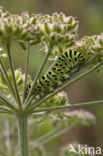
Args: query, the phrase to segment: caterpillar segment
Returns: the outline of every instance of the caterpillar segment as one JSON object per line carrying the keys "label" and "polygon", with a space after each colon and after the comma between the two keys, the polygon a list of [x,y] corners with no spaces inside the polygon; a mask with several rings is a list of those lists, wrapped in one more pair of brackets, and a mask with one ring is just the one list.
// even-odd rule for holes
{"label": "caterpillar segment", "polygon": [[[40,95],[48,94],[49,92],[53,92],[56,88],[60,86],[76,72],[81,68],[85,61],[85,58],[82,53],[74,50],[71,50],[64,52],[62,55],[57,58],[56,62],[50,70],[43,76],[42,76],[38,79],[35,87],[33,93],[35,96],[38,95],[42,96]],[[31,87],[32,86],[28,85],[26,91],[26,95],[27,95]]]}

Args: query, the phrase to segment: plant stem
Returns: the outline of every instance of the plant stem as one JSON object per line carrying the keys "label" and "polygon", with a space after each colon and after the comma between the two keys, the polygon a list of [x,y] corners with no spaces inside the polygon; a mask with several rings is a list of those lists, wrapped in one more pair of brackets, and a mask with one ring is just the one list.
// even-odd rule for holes
{"label": "plant stem", "polygon": [[[18,110],[14,104],[7,98],[6,97],[5,95],[0,92],[0,100],[3,101],[3,104],[12,110],[16,111],[14,112],[18,111]],[[14,105],[14,106],[13,107],[13,105]]]}
{"label": "plant stem", "polygon": [[8,86],[8,87],[10,90],[13,96],[15,97],[15,91],[12,84],[7,72],[6,68],[1,58],[0,59],[0,68],[3,76]]}
{"label": "plant stem", "polygon": [[28,138],[27,125],[27,121],[28,117],[26,113],[25,115],[21,113],[22,114],[18,114],[17,116],[18,126],[18,136],[19,144],[20,152],[20,156],[29,156],[28,145]]}
{"label": "plant stem", "polygon": [[8,113],[13,114],[13,111],[9,109],[2,106],[0,106],[0,111],[3,112],[7,112]]}
{"label": "plant stem", "polygon": [[27,106],[24,108],[24,112],[26,112],[31,104],[34,98],[35,97],[31,96],[27,103]]}
{"label": "plant stem", "polygon": [[96,69],[101,65],[103,64],[103,62],[100,62],[93,67],[85,72],[84,72],[70,81],[67,82],[62,86],[58,88],[52,93],[39,99],[35,101],[31,104],[31,109],[29,110],[32,110],[36,107],[43,103],[51,97],[55,95],[57,93],[64,89],[68,86],[69,86],[73,83],[82,78]]}
{"label": "plant stem", "polygon": [[29,50],[30,52],[29,41],[27,44],[27,51],[26,60],[25,71],[25,75],[24,86],[23,91],[22,104],[24,103],[25,98],[25,94],[26,84],[28,71],[29,57]]}
{"label": "plant stem", "polygon": [[32,94],[34,88],[37,80],[39,77],[44,66],[48,58],[52,48],[52,46],[51,46],[48,51],[44,58],[44,59],[35,77],[31,88],[29,92],[25,103],[27,104],[28,101]]}
{"label": "plant stem", "polygon": [[9,61],[12,74],[14,85],[16,94],[17,102],[19,106],[20,109],[22,109],[22,107],[19,93],[17,85],[15,76],[14,71],[14,69],[12,60],[10,48],[10,43],[8,41],[7,46],[7,50]]}
{"label": "plant stem", "polygon": [[35,113],[38,112],[36,113],[41,112],[49,112],[54,110],[58,110],[69,109],[75,108],[83,106],[84,108],[84,106],[88,106],[98,104],[103,104],[103,100],[98,100],[98,101],[84,102],[85,103],[72,104],[64,106],[59,106],[44,108],[36,109],[31,112],[33,113]]}
{"label": "plant stem", "polygon": [[34,145],[32,149],[31,150],[33,150],[33,149],[39,147],[37,146],[43,145],[47,143],[53,139],[54,139],[59,136],[63,134],[71,128],[73,127],[68,126],[64,128],[57,128],[46,134],[47,135],[42,136],[33,143]]}
{"label": "plant stem", "polygon": [[0,113],[6,114],[13,115],[13,112],[5,111],[6,110],[2,111],[4,110],[0,110]]}

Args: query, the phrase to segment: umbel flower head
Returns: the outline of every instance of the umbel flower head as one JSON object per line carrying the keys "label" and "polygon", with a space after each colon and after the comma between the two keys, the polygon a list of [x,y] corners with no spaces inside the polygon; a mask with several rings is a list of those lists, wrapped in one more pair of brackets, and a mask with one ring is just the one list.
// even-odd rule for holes
{"label": "umbel flower head", "polygon": [[89,59],[91,56],[95,55],[97,56],[95,60],[95,63],[97,63],[99,59],[102,59],[103,57],[103,33],[99,35],[89,36],[87,36],[76,42],[74,46],[75,48],[76,49],[81,52],[85,54],[84,55]]}
{"label": "umbel flower head", "polygon": [[60,106],[67,105],[68,101],[68,98],[66,92],[62,91],[63,92],[60,92],[53,96],[45,102],[45,103],[40,106],[41,107],[48,107],[55,106],[59,106],[62,105]]}
{"label": "umbel flower head", "polygon": [[3,12],[2,7],[0,9],[0,40],[4,42],[7,41],[14,40],[12,39],[19,40],[28,41],[32,39],[32,36],[30,34],[31,30],[28,29],[30,29],[26,20],[25,22],[24,19],[21,17],[23,16],[13,15],[8,12]]}
{"label": "umbel flower head", "polygon": [[[23,87],[24,79],[25,75],[23,73],[22,75],[21,69],[17,69],[16,71],[15,69],[15,74],[16,80],[19,90],[20,96],[22,96],[23,92]],[[5,94],[9,99],[14,100],[11,94],[10,95],[10,91],[3,76],[3,74],[1,71],[0,76],[0,92]],[[12,74],[10,70],[8,70],[8,75],[10,79],[11,82],[13,82],[13,79]],[[27,77],[28,83],[31,83],[32,80],[30,76],[28,75]]]}
{"label": "umbel flower head", "polygon": [[75,38],[76,40],[77,34],[78,23],[73,16],[66,17],[63,13],[57,14],[59,13],[53,13],[50,17],[49,15],[33,14],[31,16],[26,12],[22,13],[21,16],[17,15],[13,15],[8,12],[3,12],[2,7],[0,9],[0,39],[2,42],[9,41],[13,39],[17,40],[22,46],[23,47],[25,47],[23,42],[27,41],[28,42],[32,45],[39,44],[41,43],[43,47],[42,50],[43,52],[47,52],[48,50],[48,48],[52,47],[51,54],[51,56],[55,56],[59,53],[61,53],[66,49],[74,44]]}
{"label": "umbel flower head", "polygon": [[76,18],[74,18],[70,16],[71,17],[66,17],[63,13],[57,14],[59,13],[55,13],[53,14],[51,15],[53,16],[48,16],[49,20],[50,21],[45,21],[40,28],[41,28],[41,30],[45,32],[42,39],[43,39],[42,46],[43,44],[43,48],[42,50],[43,52],[47,52],[49,47],[52,46],[51,57],[51,58],[55,58],[55,56],[57,56],[59,54],[63,53],[65,50],[73,45],[75,40],[77,36],[77,34],[78,22],[74,19]]}
{"label": "umbel flower head", "polygon": [[34,14],[30,15],[26,12],[22,13],[21,16],[17,15],[13,15],[8,12],[3,12],[3,10],[1,6],[0,8],[0,40],[2,43],[14,40],[18,41],[22,47],[23,48],[25,49],[25,42],[29,42],[31,46],[32,45],[39,44],[43,45],[41,51],[45,53],[51,48],[50,52],[49,59],[55,59],[55,57],[62,53],[67,49],[76,49],[81,52],[85,54],[89,58],[93,55],[97,53],[98,53],[98,55],[103,53],[103,34],[88,37],[88,36],[78,41],[76,41],[77,37],[78,23],[74,17],[70,16],[66,17],[63,13],[54,13],[50,16],[51,15]]}
{"label": "umbel flower head", "polygon": [[74,111],[62,112],[63,113],[59,112],[61,113],[58,112],[53,114],[53,112],[50,117],[51,117],[53,126],[56,127],[54,126],[61,127],[67,127],[69,124],[69,128],[70,126],[71,128],[76,126],[77,125],[88,125],[88,126],[95,123],[95,119],[94,115],[93,115],[87,111],[81,110],[72,110]]}

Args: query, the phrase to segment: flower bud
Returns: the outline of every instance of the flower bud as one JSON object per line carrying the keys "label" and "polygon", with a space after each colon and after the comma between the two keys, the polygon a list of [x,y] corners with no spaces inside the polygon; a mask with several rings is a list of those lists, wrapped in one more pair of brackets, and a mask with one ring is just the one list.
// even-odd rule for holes
{"label": "flower bud", "polygon": [[62,23],[64,23],[65,15],[61,12],[59,16],[59,20],[60,19]]}
{"label": "flower bud", "polygon": [[4,18],[8,17],[9,15],[10,17],[10,13],[8,11],[2,14],[3,19]]}
{"label": "flower bud", "polygon": [[35,17],[31,17],[30,22],[32,24],[36,25],[37,23],[37,18]]}
{"label": "flower bud", "polygon": [[26,29],[22,31],[21,36],[23,38],[27,37],[28,33],[28,31]]}
{"label": "flower bud", "polygon": [[24,42],[20,40],[18,42],[23,50],[26,50],[26,46],[25,42]]}
{"label": "flower bud", "polygon": [[72,24],[74,20],[72,16],[71,17],[67,17],[66,22],[66,24]]}
{"label": "flower bud", "polygon": [[49,34],[50,34],[51,31],[48,23],[46,21],[44,24],[44,28],[48,35]]}

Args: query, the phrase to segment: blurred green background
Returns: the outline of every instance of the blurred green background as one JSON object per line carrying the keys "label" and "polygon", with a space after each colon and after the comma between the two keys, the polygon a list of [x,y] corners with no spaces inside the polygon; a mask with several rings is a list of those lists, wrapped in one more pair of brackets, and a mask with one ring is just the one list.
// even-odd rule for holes
{"label": "blurred green background", "polygon": [[[70,16],[75,16],[79,22],[79,38],[82,38],[83,36],[92,35],[96,35],[103,32],[103,0],[0,0],[0,6],[4,6],[4,10],[7,11],[7,10],[14,14],[21,14],[22,12],[29,11],[29,13],[35,13],[50,14],[54,12],[64,12],[67,16],[72,15]],[[57,146],[61,145],[65,145],[70,142],[78,142],[82,144],[87,144],[91,146],[99,146],[103,148],[103,106],[97,105],[93,106],[85,107],[94,114],[95,114],[96,118],[96,125],[89,127],[76,128],[71,131],[68,132],[60,138],[55,140],[57,141],[56,142],[52,142],[47,146],[48,150],[49,151],[51,156],[57,156],[57,154],[50,153],[54,151],[51,149],[55,149],[54,152],[58,150]],[[103,99],[103,73],[99,76],[99,72],[94,72],[88,76],[72,85],[72,87],[67,88],[66,91],[68,94],[69,99],[71,103],[75,103],[87,101]],[[37,71],[40,64],[42,62],[43,54],[40,53],[40,48],[41,47],[37,46],[35,47],[31,47],[30,57],[29,72],[32,76],[33,78]],[[15,68],[23,67],[22,68],[24,72],[25,59],[24,58],[25,54],[22,50],[18,45],[13,43],[12,46],[13,56],[14,58]],[[51,63],[47,63],[47,65],[43,71],[44,72],[45,72],[50,64]],[[7,61],[5,65],[8,65]]]}

